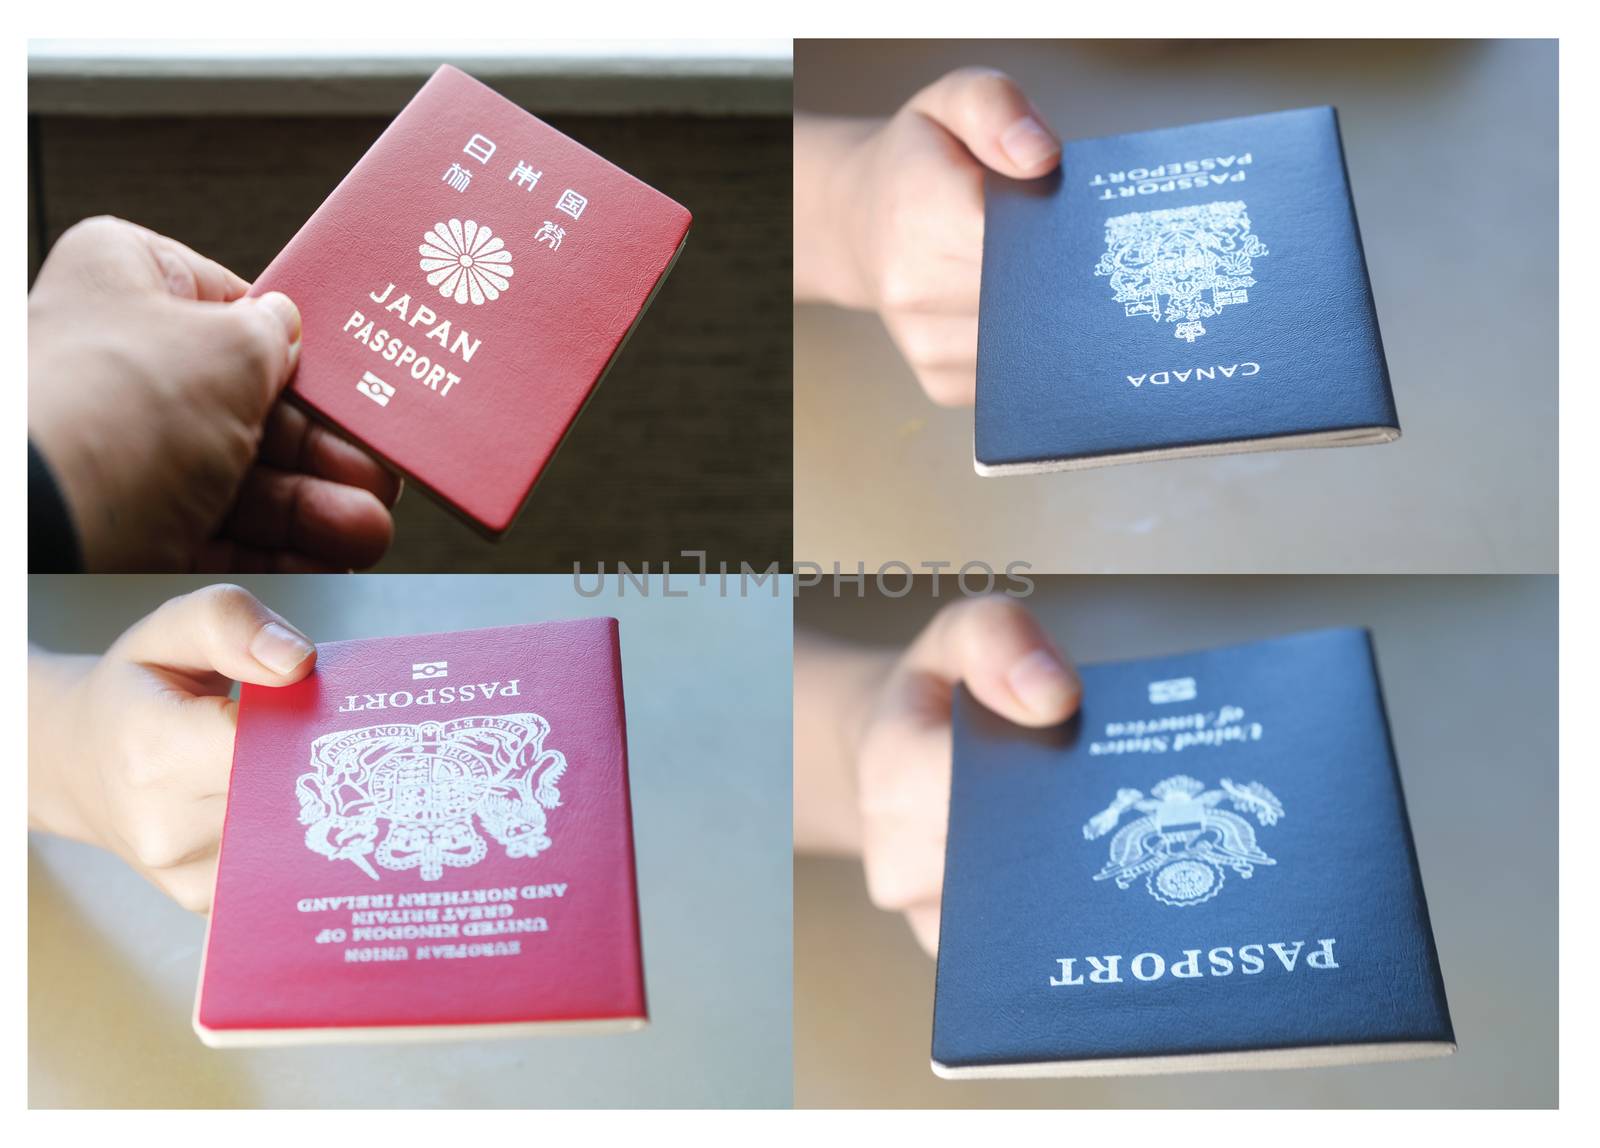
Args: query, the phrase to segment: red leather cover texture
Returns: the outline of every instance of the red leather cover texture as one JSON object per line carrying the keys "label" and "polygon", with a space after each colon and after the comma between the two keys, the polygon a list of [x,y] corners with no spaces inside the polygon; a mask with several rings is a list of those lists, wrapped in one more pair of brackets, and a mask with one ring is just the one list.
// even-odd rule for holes
{"label": "red leather cover texture", "polygon": [[646,1016],[631,826],[619,646],[616,620],[600,618],[471,631],[323,644],[314,674],[287,689],[242,686],[231,784],[196,1018],[210,1032],[619,1020]]}
{"label": "red leather cover texture", "polygon": [[507,530],[561,441],[668,270],[690,229],[690,212],[460,71],[445,65],[436,72],[252,287],[252,293],[281,290],[298,303],[304,323],[302,352],[290,396],[413,479],[492,536]]}

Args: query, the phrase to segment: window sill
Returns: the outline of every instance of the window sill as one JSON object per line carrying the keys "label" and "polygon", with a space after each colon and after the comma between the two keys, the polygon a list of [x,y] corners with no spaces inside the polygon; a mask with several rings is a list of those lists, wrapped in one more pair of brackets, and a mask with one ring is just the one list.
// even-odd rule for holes
{"label": "window sill", "polygon": [[29,111],[35,115],[372,115],[396,113],[440,62],[452,62],[538,114],[604,114],[789,115],[792,105],[792,61],[787,42],[695,41],[658,45],[619,41],[524,45],[460,44],[444,55],[395,48],[392,44],[128,41],[37,41],[29,45]]}

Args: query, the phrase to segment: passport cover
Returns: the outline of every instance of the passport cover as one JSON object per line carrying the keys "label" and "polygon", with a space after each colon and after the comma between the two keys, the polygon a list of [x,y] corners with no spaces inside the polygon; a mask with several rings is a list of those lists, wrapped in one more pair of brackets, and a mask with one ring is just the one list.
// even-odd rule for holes
{"label": "passport cover", "polygon": [[1449,1054],[1454,1037],[1369,634],[1341,628],[1191,654],[1084,667],[1082,710],[1067,724],[1043,731],[1011,725],[958,690],[954,711],[953,773],[933,1034],[933,1069],[948,1078],[1094,1075],[1337,1064]]}
{"label": "passport cover", "polygon": [[1032,473],[1124,462],[1272,449],[1388,442],[1400,434],[1334,108],[1322,107],[1066,143],[1059,171],[1033,182],[988,175],[979,326],[974,461],[982,475]]}
{"label": "passport cover", "polygon": [[674,263],[689,230],[690,212],[455,68],[442,65],[251,288],[253,294],[281,290],[298,303],[303,319],[302,351],[289,397],[399,470],[492,537],[503,534]]}
{"label": "passport cover", "polygon": [[471,631],[321,644],[314,673],[289,688],[243,686],[216,885],[194,1018],[197,1033],[212,1046],[595,1031],[641,1027],[647,1018],[637,905],[618,632],[615,619],[597,618]]}

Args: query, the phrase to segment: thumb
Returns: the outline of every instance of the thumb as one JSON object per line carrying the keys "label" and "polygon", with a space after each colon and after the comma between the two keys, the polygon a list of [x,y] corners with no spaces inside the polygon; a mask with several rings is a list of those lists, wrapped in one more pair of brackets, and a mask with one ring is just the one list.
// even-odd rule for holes
{"label": "thumb", "polygon": [[228,303],[181,303],[189,315],[198,318],[205,343],[204,353],[208,360],[225,366],[226,376],[237,384],[232,393],[245,404],[244,412],[263,420],[297,367],[301,346],[302,322],[300,312],[292,300],[281,292],[272,291],[256,296],[247,296]]}
{"label": "thumb", "polygon": [[272,322],[258,321],[256,325],[261,339],[265,341],[270,363],[278,366],[278,370],[269,372],[273,396],[277,394],[292,376],[297,365],[301,347],[302,323],[300,312],[294,302],[282,292],[270,291],[261,295],[239,300],[234,306],[254,308],[271,316]]}
{"label": "thumb", "polygon": [[1011,721],[1034,727],[1052,726],[1066,720],[1077,710],[1083,689],[1076,672],[1028,609],[1016,600],[999,595],[962,600],[943,609],[913,643],[904,662],[907,668],[930,674],[951,685],[961,680],[982,704]]}
{"label": "thumb", "polygon": [[199,676],[216,674],[232,680],[270,686],[284,686],[305,678],[314,668],[316,651],[310,639],[240,586],[223,584],[211,586],[168,601],[122,636],[114,650],[128,660]]}
{"label": "thumb", "polygon": [[1039,177],[1054,169],[1060,162],[1062,144],[1015,82],[1003,72],[986,68],[963,68],[948,74],[914,96],[907,106],[933,120],[958,138],[983,165],[1003,175],[1024,179]]}

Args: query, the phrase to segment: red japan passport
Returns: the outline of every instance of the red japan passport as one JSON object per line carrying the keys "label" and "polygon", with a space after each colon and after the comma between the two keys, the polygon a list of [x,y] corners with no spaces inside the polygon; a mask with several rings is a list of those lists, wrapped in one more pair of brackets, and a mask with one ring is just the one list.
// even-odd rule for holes
{"label": "red japan passport", "polygon": [[471,631],[323,644],[312,675],[287,689],[243,685],[215,892],[194,1015],[196,1033],[212,1047],[635,1029],[647,1020],[636,888],[617,622],[598,618]]}
{"label": "red japan passport", "polygon": [[289,397],[407,475],[484,532],[496,538],[508,530],[540,475],[660,286],[686,240],[690,212],[452,66],[435,73],[251,288],[253,294],[281,290],[298,303],[303,319],[302,351]]}

